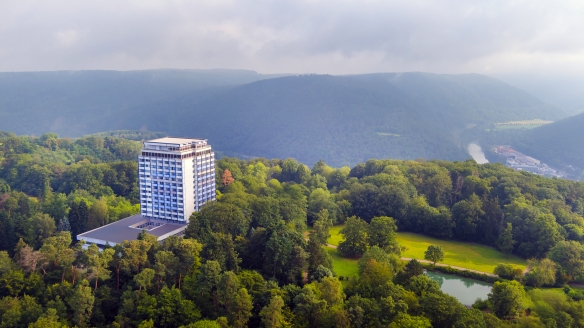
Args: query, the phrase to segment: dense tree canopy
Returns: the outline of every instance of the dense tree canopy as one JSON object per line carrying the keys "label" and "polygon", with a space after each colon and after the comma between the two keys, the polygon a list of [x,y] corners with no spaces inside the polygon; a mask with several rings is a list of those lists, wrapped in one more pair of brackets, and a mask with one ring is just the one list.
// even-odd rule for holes
{"label": "dense tree canopy", "polygon": [[[526,291],[519,282],[497,282],[488,302],[480,303],[494,314],[468,309],[441,291],[439,285],[423,274],[423,266],[414,260],[403,266],[395,231],[406,231],[485,244],[528,258],[530,271],[522,281],[533,286],[562,286],[566,281],[580,279],[584,270],[583,219],[584,184],[576,182],[548,178],[512,171],[498,164],[478,165],[472,161],[462,162],[371,160],[353,167],[333,168],[320,161],[312,169],[292,159],[280,160],[223,158],[217,161],[217,199],[192,215],[184,238],[171,237],[160,244],[144,231],[136,241],[128,241],[99,252],[95,246],[84,247],[72,238],[74,234],[98,227],[137,212],[135,164],[105,145],[129,143],[113,138],[90,137],[72,141],[51,135],[35,138],[3,134],[0,143],[0,321],[7,327],[43,326],[198,327],[292,326],[297,327],[504,327],[519,324],[535,326],[584,327],[582,294],[567,287],[566,293]],[[325,247],[333,224],[345,223],[338,251],[358,259],[359,275],[348,280],[337,275]],[[312,226],[311,234],[305,235],[307,224]],[[518,278],[511,267],[509,278]]]}

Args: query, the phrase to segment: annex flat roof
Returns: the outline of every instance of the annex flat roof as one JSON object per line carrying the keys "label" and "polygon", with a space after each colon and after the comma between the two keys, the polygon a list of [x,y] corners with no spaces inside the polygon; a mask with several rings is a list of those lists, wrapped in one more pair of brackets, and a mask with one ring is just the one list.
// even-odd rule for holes
{"label": "annex flat roof", "polygon": [[[83,233],[76,236],[78,240],[84,240],[87,242],[102,245],[108,243],[112,246],[116,244],[121,243],[125,240],[136,240],[139,233],[144,229],[150,234],[158,237],[159,241],[173,235],[177,234],[186,229],[186,224],[168,222],[146,217],[138,214],[117,221],[101,227]],[[153,228],[137,228],[132,226],[143,224],[147,222],[153,222],[161,225]]]}

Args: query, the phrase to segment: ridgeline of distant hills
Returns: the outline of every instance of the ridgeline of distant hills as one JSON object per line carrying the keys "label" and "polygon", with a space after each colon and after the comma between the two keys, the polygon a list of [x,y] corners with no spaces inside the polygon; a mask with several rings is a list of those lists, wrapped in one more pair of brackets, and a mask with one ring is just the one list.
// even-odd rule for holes
{"label": "ridgeline of distant hills", "polygon": [[387,73],[345,76],[314,75],[286,76],[263,75],[252,71],[236,70],[148,70],[144,71],[90,71],[15,73],[0,73],[0,130],[39,135],[48,132],[55,132],[62,136],[75,137],[109,130],[134,130],[163,131],[171,135],[207,138],[214,147],[227,155],[277,157],[281,158],[294,157],[310,165],[320,159],[334,166],[354,164],[371,158],[428,159],[462,160],[469,158],[460,137],[468,128],[501,122],[537,118],[557,121],[567,115],[560,109],[547,104],[533,96],[498,80],[477,74],[457,75],[442,75],[423,73]]}

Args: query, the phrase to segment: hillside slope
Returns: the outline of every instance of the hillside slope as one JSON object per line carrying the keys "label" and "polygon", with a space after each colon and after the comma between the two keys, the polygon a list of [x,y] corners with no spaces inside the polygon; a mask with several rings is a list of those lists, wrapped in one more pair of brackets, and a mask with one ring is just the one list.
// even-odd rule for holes
{"label": "hillside slope", "polygon": [[141,105],[187,93],[194,98],[202,97],[227,86],[239,85],[252,82],[273,76],[259,74],[253,71],[237,70],[144,70],[140,71],[73,71],[0,73],[0,130],[11,131],[18,134],[40,134],[50,131],[55,132],[63,136],[80,136],[90,133],[112,130],[111,125],[128,110],[132,110],[131,116],[139,115]]}
{"label": "hillside slope", "polygon": [[9,83],[10,74],[0,74],[0,129],[32,134],[54,131],[63,136],[76,136],[108,130],[138,130],[163,131],[169,134],[208,138],[215,148],[231,155],[277,157],[294,157],[309,165],[321,159],[335,166],[352,164],[372,158],[429,159],[459,160],[469,158],[456,139],[469,125],[535,118],[556,120],[564,115],[562,111],[522,91],[495,79],[479,75],[442,75],[422,73],[391,73],[345,76],[309,75],[272,78],[248,71],[139,71],[135,72],[66,72],[44,73],[14,73],[15,86]]}
{"label": "hillside slope", "polygon": [[555,119],[564,114],[556,108],[545,104],[536,98],[496,80],[478,75],[453,76],[416,73],[401,74],[380,74],[349,76],[300,76],[263,80],[235,88],[196,103],[189,103],[183,96],[175,99],[177,106],[165,105],[179,110],[180,121],[165,122],[158,130],[165,131],[173,130],[185,135],[194,130],[197,136],[207,136],[217,149],[242,155],[273,157],[294,157],[311,164],[320,159],[337,166],[352,164],[372,158],[390,158],[413,159],[417,158],[459,160],[469,158],[459,145],[456,136],[470,124],[479,124],[531,117],[539,117]]}
{"label": "hillside slope", "polygon": [[584,113],[582,113],[553,123],[530,130],[524,132],[513,140],[512,143],[517,149],[529,155],[539,159],[548,164],[559,168],[563,168],[568,165],[572,165],[580,171],[584,169]]}

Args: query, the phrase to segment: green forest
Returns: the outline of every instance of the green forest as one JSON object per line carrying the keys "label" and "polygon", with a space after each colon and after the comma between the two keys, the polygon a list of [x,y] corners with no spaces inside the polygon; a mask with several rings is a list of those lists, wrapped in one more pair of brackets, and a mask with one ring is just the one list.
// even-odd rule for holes
{"label": "green forest", "polygon": [[[473,160],[458,162],[434,161],[372,160],[350,167],[333,168],[320,160],[310,168],[294,159],[242,159],[224,157],[216,162],[218,199],[191,216],[184,238],[171,237],[160,243],[144,231],[138,239],[100,250],[95,246],[84,247],[71,236],[139,212],[136,159],[141,143],[111,136],[90,136],[73,140],[48,133],[37,138],[0,132],[0,327],[423,327],[584,327],[584,293],[568,285],[584,280],[584,183],[548,178],[511,170],[500,164],[477,165]],[[436,237],[494,246],[504,252],[528,259],[528,273],[518,275],[514,267],[500,266],[490,296],[468,308],[440,290],[440,285],[423,274],[424,267],[416,260],[405,263],[399,257],[402,250],[395,237],[396,231],[407,231]],[[325,247],[332,225],[344,223],[339,250],[346,257],[358,259],[359,276],[350,278],[337,275]],[[310,225],[312,233],[304,235]]]}

